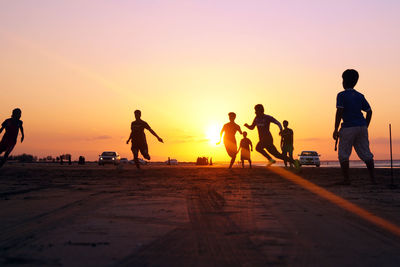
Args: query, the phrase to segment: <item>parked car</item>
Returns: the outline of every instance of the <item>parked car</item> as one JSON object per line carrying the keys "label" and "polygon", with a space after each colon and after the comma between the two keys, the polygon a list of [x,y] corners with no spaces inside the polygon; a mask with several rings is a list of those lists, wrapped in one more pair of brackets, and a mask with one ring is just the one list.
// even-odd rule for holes
{"label": "parked car", "polygon": [[120,162],[120,157],[118,153],[113,151],[106,151],[99,155],[99,165],[111,164],[118,165]]}
{"label": "parked car", "polygon": [[[140,165],[147,165],[148,163],[148,162],[140,158],[138,160]],[[133,160],[129,160],[129,164],[135,164],[135,161]]]}
{"label": "parked car", "polygon": [[302,151],[302,152],[299,156],[299,160],[301,165],[315,165],[316,167],[320,167],[320,155],[315,151]]}
{"label": "parked car", "polygon": [[127,158],[121,158],[120,161],[120,163],[126,164],[130,162],[129,161]]}

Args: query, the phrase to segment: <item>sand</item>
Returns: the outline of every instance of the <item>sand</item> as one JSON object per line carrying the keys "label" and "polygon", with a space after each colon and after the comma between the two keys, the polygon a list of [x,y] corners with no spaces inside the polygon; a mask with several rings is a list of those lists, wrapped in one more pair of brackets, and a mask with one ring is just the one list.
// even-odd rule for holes
{"label": "sand", "polygon": [[[147,166],[138,171],[132,166],[125,166],[121,169],[113,166],[67,166],[36,164],[7,164],[0,171],[0,266],[25,265],[40,266],[211,266],[400,266],[400,237],[388,230],[373,224],[312,193],[265,168],[244,169],[238,168],[231,170],[219,167],[171,166]],[[339,168],[304,168],[299,176],[316,184],[374,214],[400,226],[400,189],[389,189],[389,169],[378,169],[379,185],[369,185],[366,169],[351,169],[353,180],[352,186],[335,185],[341,178]],[[399,177],[397,169],[395,175]]]}

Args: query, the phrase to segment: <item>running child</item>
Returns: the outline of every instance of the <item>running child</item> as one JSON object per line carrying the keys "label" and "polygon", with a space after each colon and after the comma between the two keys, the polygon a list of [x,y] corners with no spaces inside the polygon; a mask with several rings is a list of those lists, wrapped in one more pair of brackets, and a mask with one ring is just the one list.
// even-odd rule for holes
{"label": "running child", "polygon": [[270,155],[266,151],[266,150],[270,153],[275,157],[282,160],[285,160],[295,165],[296,169],[300,169],[300,164],[298,160],[294,160],[278,152],[278,151],[274,145],[272,135],[270,132],[270,123],[276,124],[280,129],[280,135],[282,131],[282,127],[281,123],[271,116],[264,114],[264,108],[262,104],[257,104],[254,109],[255,109],[256,117],[251,125],[245,124],[244,126],[251,130],[252,130],[257,126],[259,137],[259,141],[256,146],[256,150],[269,160],[268,166],[276,162],[276,161],[272,159]]}
{"label": "running child", "polygon": [[145,159],[150,160],[150,156],[148,152],[148,147],[145,134],[143,129],[147,129],[151,133],[157,138],[159,142],[163,143],[163,140],[150,128],[149,124],[141,119],[141,110],[135,110],[134,114],[136,120],[131,123],[131,133],[126,143],[132,142],[132,146],[131,148],[134,158],[135,163],[137,168],[140,168],[138,155],[139,151]]}
{"label": "running child", "polygon": [[251,141],[248,137],[247,139],[247,132],[245,131],[243,131],[243,138],[240,142],[238,153],[241,149],[241,158],[242,168],[244,168],[244,161],[248,159],[250,168],[252,168],[252,164],[250,156],[250,147],[252,152],[253,150],[253,146]]}
{"label": "running child", "polygon": [[239,125],[234,122],[236,117],[236,115],[233,111],[228,114],[230,122],[226,123],[223,127],[220,133],[220,141],[216,145],[220,144],[223,133],[224,135],[224,144],[227,152],[231,159],[230,163],[229,168],[232,168],[233,164],[234,164],[237,152],[237,145],[235,135],[237,131],[241,134],[243,133],[242,132]]}
{"label": "running child", "polygon": [[[283,124],[284,129],[282,130],[281,137],[281,144],[282,154],[285,156],[289,155],[290,158],[293,159],[293,149],[294,151],[293,142],[293,130],[289,128],[288,127],[288,121],[284,119]],[[287,167],[287,162],[288,161],[284,160],[285,167]],[[293,167],[293,165],[294,164],[290,163],[290,167]]]}
{"label": "running child", "polygon": [[19,131],[21,131],[21,144],[24,139],[23,122],[20,120],[21,116],[21,111],[18,107],[12,111],[12,117],[5,120],[2,124],[0,130],[0,134],[5,129],[5,133],[0,143],[0,154],[4,152],[3,160],[0,160],[0,168],[5,163],[9,155],[12,151],[16,144]]}

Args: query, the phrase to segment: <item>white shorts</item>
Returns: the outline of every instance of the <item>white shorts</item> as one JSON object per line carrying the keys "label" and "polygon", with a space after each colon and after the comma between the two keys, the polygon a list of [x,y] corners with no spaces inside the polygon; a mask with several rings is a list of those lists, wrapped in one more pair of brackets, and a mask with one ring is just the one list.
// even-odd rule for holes
{"label": "white shorts", "polygon": [[355,127],[341,128],[339,132],[339,149],[338,156],[340,162],[348,161],[352,151],[353,146],[359,158],[365,162],[367,162],[373,159],[373,155],[371,152],[369,147],[368,130],[366,126],[362,126],[360,127]]}

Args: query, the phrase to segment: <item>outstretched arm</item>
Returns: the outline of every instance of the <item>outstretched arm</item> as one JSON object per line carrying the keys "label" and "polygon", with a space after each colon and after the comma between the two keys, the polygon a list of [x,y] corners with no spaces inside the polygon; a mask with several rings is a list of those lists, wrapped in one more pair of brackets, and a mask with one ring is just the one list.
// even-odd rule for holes
{"label": "outstretched arm", "polygon": [[336,140],[338,139],[339,135],[338,130],[341,120],[342,120],[343,112],[344,109],[342,108],[337,108],[336,114],[335,117],[335,123],[333,135],[333,139]]}
{"label": "outstretched arm", "polygon": [[370,111],[367,111],[366,117],[367,127],[369,127],[371,121],[372,115],[372,110],[368,110]]}
{"label": "outstretched arm", "polygon": [[20,127],[21,135],[21,144],[23,142],[24,138],[24,132],[22,124]]}
{"label": "outstretched arm", "polygon": [[239,125],[238,126],[238,131],[242,136],[243,134]]}
{"label": "outstretched arm", "polygon": [[163,141],[155,132],[155,131],[150,128],[148,129],[150,132],[151,133],[157,138],[159,142],[163,143]]}
{"label": "outstretched arm", "polygon": [[279,128],[280,130],[280,135],[283,129],[282,126],[280,122],[274,118],[272,118],[272,123],[276,124]]}
{"label": "outstretched arm", "polygon": [[255,127],[256,126],[255,119],[254,119],[252,124],[250,125],[247,124],[247,122],[244,126],[251,130],[253,130]]}

